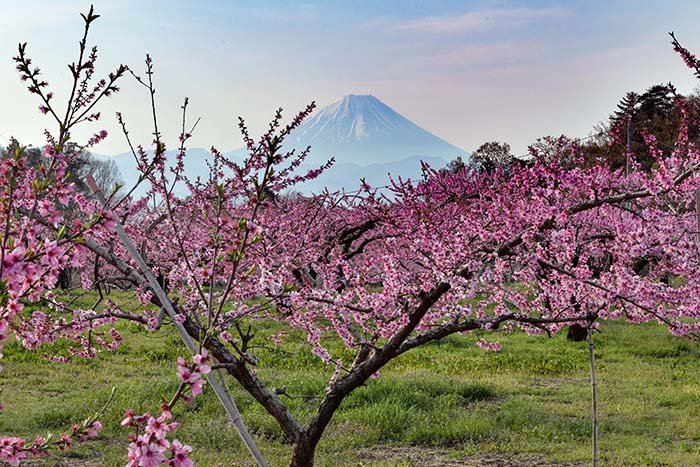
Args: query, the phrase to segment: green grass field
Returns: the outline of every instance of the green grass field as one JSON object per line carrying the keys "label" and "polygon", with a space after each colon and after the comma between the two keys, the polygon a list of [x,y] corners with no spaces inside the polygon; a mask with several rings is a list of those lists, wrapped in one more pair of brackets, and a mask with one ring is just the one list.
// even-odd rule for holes
{"label": "green grass field", "polygon": [[[553,338],[528,336],[518,333],[500,338],[503,348],[499,353],[486,353],[473,345],[478,335],[454,336],[404,355],[343,403],[317,451],[317,465],[379,466],[470,465],[586,465],[590,456],[590,394],[586,343],[569,343],[562,334]],[[177,386],[175,357],[187,354],[171,328],[153,332],[124,324],[125,344],[115,353],[105,353],[91,361],[76,361],[62,365],[51,364],[11,342],[5,347],[0,398],[7,408],[0,416],[0,433],[36,435],[57,431],[96,412],[108,398],[113,386],[117,395],[102,418],[105,428],[98,440],[61,455],[29,464],[45,466],[124,466],[128,431],[118,426],[124,409],[157,411],[161,397],[168,398]],[[700,347],[672,336],[659,326],[604,323],[601,334],[596,335],[601,423],[601,461],[605,466],[662,465],[687,466],[700,465]],[[227,424],[212,392],[206,389],[190,408],[179,404],[174,412],[182,424],[175,436],[192,446],[199,466],[252,465],[233,428]],[[310,354],[301,335],[291,334],[292,339],[283,351],[260,350],[259,374],[272,385],[286,386],[292,411],[302,420],[309,416],[332,370]],[[272,466],[287,465],[289,449],[272,419],[231,381],[233,393],[246,422]],[[329,346],[340,352],[338,344],[329,340]],[[261,336],[274,330],[268,327]]]}

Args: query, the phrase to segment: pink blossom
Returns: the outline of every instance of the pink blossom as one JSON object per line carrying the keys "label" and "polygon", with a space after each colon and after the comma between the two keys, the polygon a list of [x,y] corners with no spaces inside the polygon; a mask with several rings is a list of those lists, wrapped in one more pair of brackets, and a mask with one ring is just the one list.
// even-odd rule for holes
{"label": "pink blossom", "polygon": [[489,351],[496,352],[501,350],[501,344],[497,341],[493,342],[489,342],[482,338],[480,338],[476,343],[477,346],[482,349]]}
{"label": "pink blossom", "polygon": [[190,446],[181,444],[178,440],[174,440],[172,444],[172,459],[170,463],[171,467],[193,467],[194,463],[188,455],[192,452],[192,448]]}

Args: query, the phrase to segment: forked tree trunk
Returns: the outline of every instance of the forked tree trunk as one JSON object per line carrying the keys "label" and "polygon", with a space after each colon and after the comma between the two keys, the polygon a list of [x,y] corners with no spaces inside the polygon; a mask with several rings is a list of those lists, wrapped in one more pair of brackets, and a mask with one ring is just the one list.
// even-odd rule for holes
{"label": "forked tree trunk", "polygon": [[[312,467],[316,448],[333,415],[347,395],[364,383],[392,359],[424,341],[417,340],[406,347],[406,340],[432,305],[452,287],[447,283],[440,283],[421,296],[421,303],[408,314],[410,320],[391,337],[385,345],[370,356],[369,351],[359,353],[349,374],[329,383],[329,388],[315,415],[305,429],[301,428],[287,407],[280,401],[278,396],[257,379],[254,373],[247,368],[245,363],[232,356],[216,337],[204,339],[202,343],[210,353],[243,387],[252,396],[274,417],[292,443],[291,467]],[[133,259],[139,264],[140,274],[135,269],[88,240],[86,244],[101,256],[109,260],[135,284],[147,283],[154,292],[153,302],[165,309],[183,340],[193,353],[200,350],[195,342],[202,336],[200,325],[188,318],[182,323],[177,320],[175,308],[150,268],[124,230],[122,224],[116,223],[116,230]],[[239,432],[249,450],[260,466],[268,466],[244,425],[231,397],[211,372],[205,375]],[[106,207],[106,200],[89,175],[88,183],[101,203]],[[436,333],[429,340],[434,340],[441,333]]]}
{"label": "forked tree trunk", "polygon": [[334,414],[344,399],[349,393],[368,379],[368,375],[361,375],[357,374],[345,380],[347,385],[341,390],[333,390],[326,394],[326,396],[319,407],[316,414],[309,423],[304,431],[299,433],[292,445],[292,457],[290,463],[290,467],[309,467],[313,466],[316,447],[330,422]]}
{"label": "forked tree trunk", "polygon": [[293,444],[291,461],[290,462],[290,467],[312,467],[314,462],[315,448],[317,443],[312,443],[306,436],[302,436],[298,441]]}

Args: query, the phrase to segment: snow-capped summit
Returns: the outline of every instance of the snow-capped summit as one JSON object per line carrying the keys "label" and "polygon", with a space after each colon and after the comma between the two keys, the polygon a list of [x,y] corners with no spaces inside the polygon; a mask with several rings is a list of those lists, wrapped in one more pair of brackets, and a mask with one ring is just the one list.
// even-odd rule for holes
{"label": "snow-capped summit", "polygon": [[361,165],[390,162],[416,156],[437,157],[451,160],[460,155],[464,156],[465,152],[416,125],[373,96],[350,94],[314,113],[296,130],[292,134],[289,142],[295,147],[301,148],[311,146],[311,160],[322,161],[334,156],[337,162],[361,164]]}
{"label": "snow-capped summit", "polygon": [[307,140],[314,141],[324,139],[332,139],[339,143],[354,140],[358,141],[377,135],[390,135],[395,129],[399,129],[403,126],[416,126],[371,95],[360,95],[350,94],[319,111],[308,120],[296,134],[298,140]]}

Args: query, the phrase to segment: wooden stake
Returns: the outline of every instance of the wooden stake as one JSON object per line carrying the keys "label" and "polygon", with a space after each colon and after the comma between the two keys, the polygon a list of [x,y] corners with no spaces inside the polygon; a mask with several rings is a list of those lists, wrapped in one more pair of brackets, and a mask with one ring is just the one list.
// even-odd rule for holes
{"label": "wooden stake", "polygon": [[594,345],[592,331],[592,322],[589,321],[587,329],[587,336],[589,353],[590,377],[592,396],[592,461],[593,467],[597,467],[599,459],[599,449],[598,445],[599,437],[599,427],[597,401],[597,383],[595,367]]}
{"label": "wooden stake", "polygon": [[[118,235],[129,253],[139,266],[149,285],[158,298],[164,310],[170,317],[181,338],[193,355],[199,353],[199,347],[190,336],[184,327],[175,317],[176,313],[174,308],[166,293],[160,286],[151,269],[140,254],[133,241],[128,235],[121,224],[117,221],[115,226]],[[256,461],[259,467],[269,467],[251,436],[244,425],[242,419],[234,401],[216,378],[213,372],[205,375],[208,382],[214,390],[221,404],[224,408],[229,418],[233,423],[246,446]],[[91,174],[89,174],[86,179],[88,185],[103,206],[105,210],[109,211],[106,200]]]}

